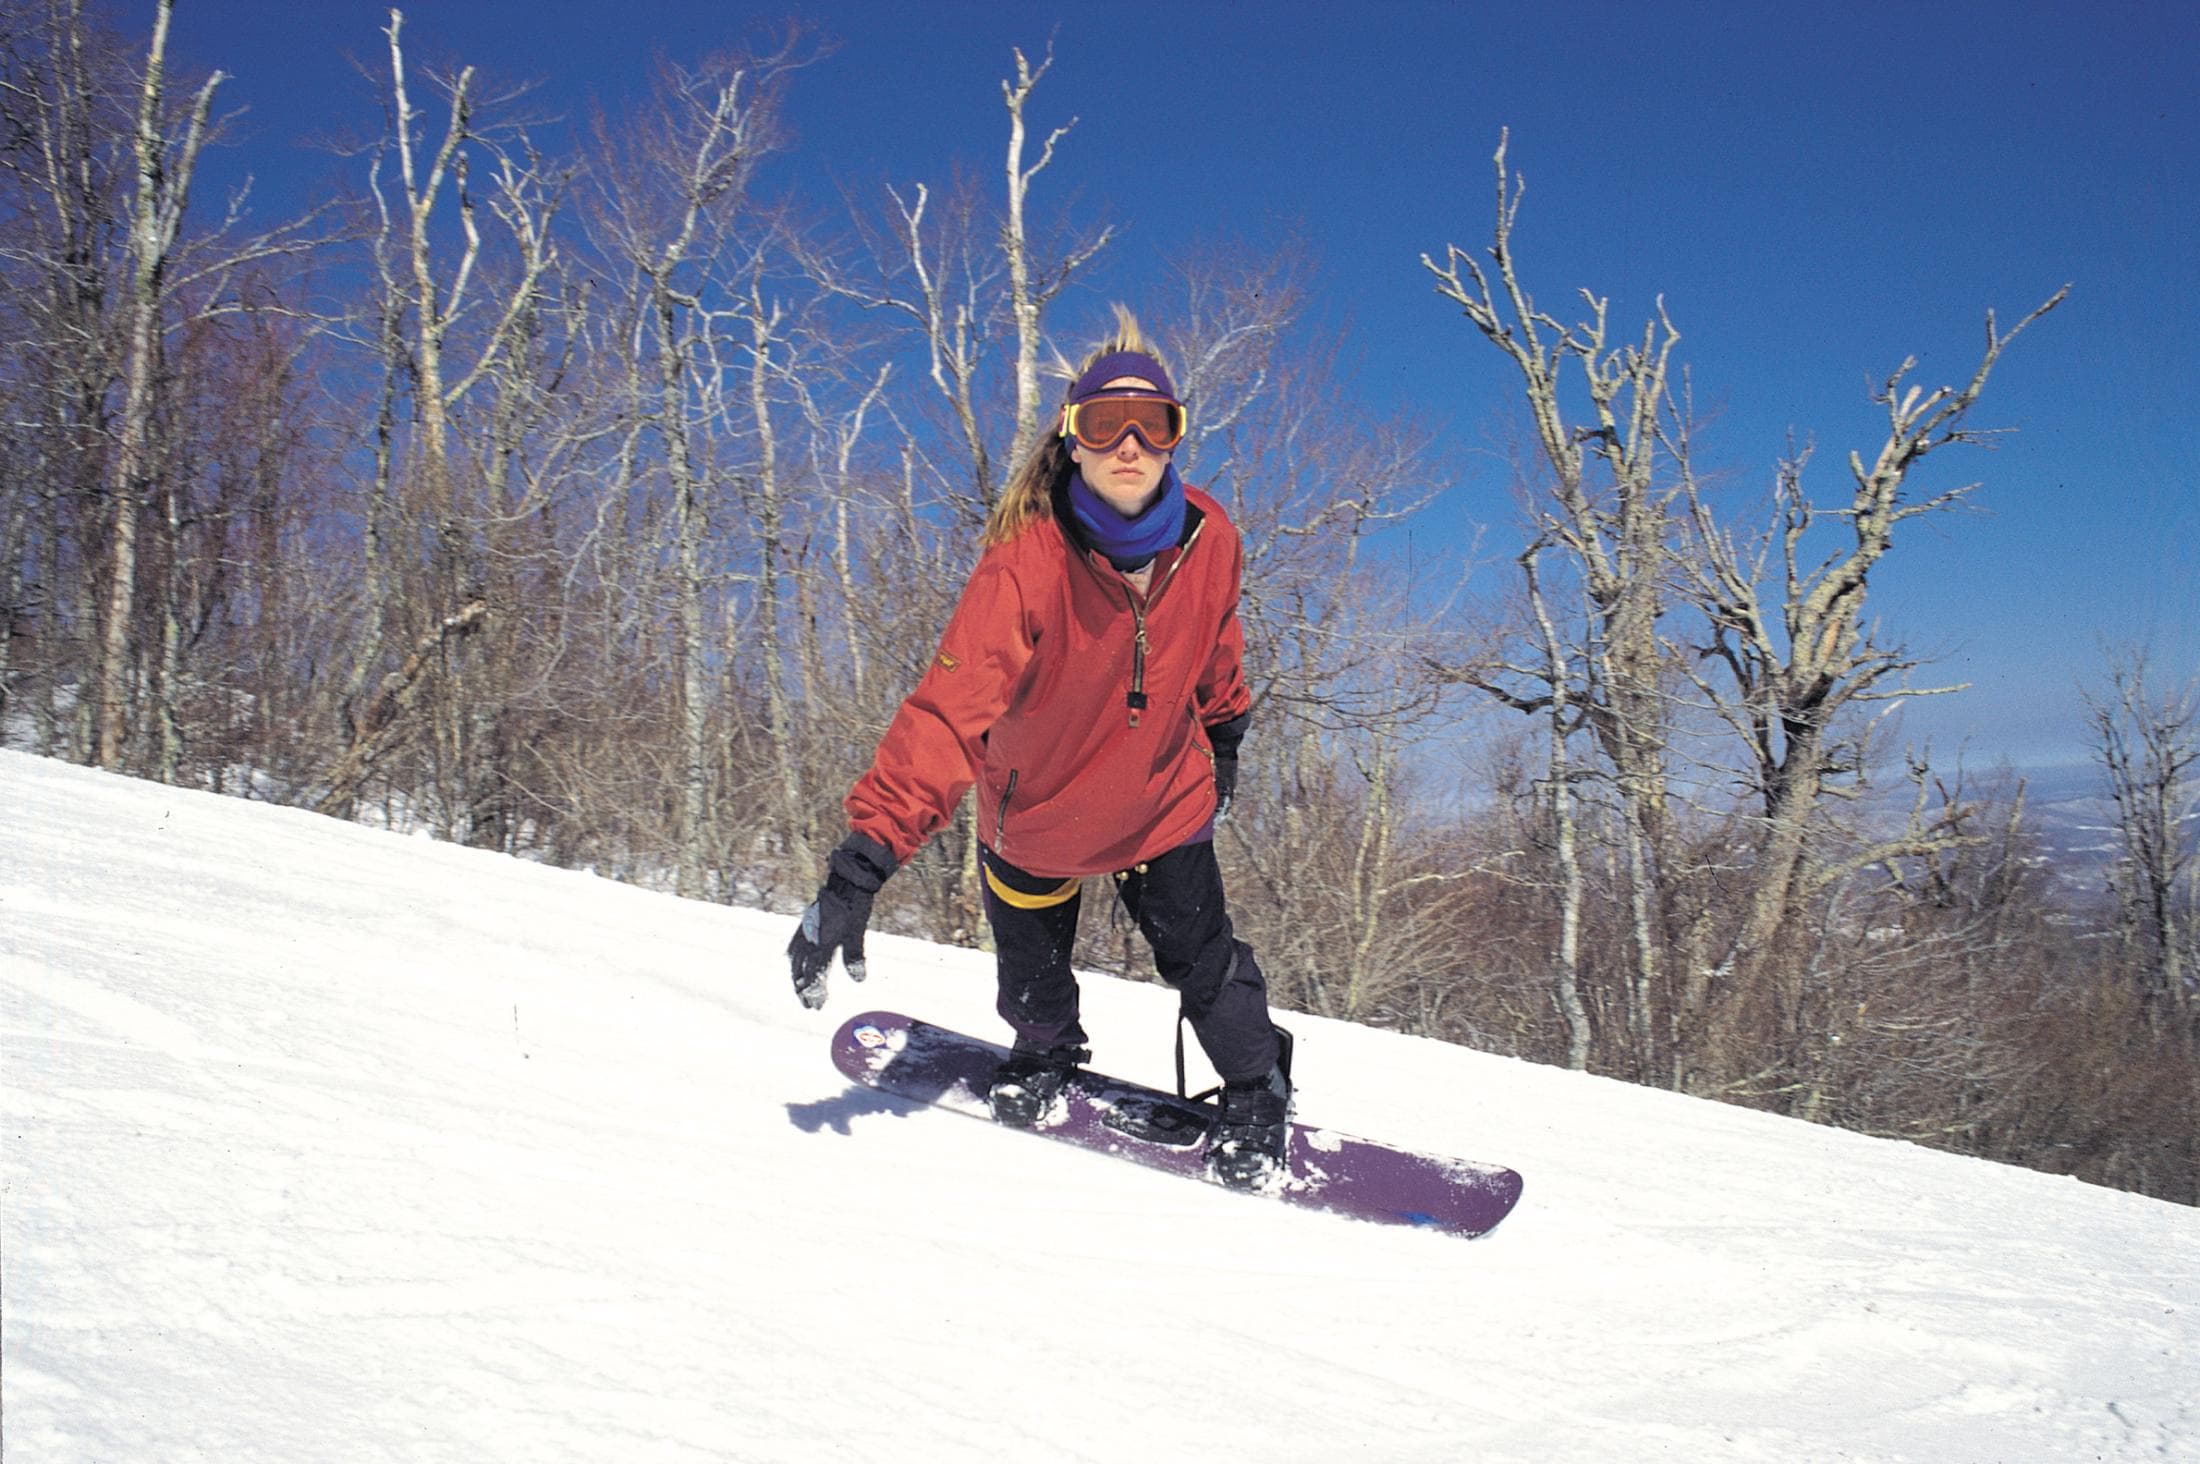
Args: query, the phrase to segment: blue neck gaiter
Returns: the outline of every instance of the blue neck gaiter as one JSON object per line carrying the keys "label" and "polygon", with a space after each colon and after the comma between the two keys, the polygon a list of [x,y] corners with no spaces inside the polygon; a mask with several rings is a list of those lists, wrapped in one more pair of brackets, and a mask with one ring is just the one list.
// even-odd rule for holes
{"label": "blue neck gaiter", "polygon": [[1173,461],[1165,468],[1157,498],[1135,517],[1125,518],[1084,482],[1081,472],[1073,471],[1067,490],[1073,516],[1098,550],[1120,571],[1133,571],[1147,564],[1161,551],[1175,546],[1181,537],[1185,520],[1186,498]]}

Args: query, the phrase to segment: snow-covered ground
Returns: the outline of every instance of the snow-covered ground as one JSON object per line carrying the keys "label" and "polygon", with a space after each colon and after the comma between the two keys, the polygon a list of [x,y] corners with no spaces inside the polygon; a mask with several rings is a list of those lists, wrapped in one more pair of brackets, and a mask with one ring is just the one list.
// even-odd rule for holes
{"label": "snow-covered ground", "polygon": [[[701,905],[462,849],[0,752],[0,1154],[5,1461],[744,1460],[1456,1461],[2200,1459],[2200,1211],[1392,1035],[1299,1018],[1302,1112],[1310,1121],[1517,1167],[1528,1179],[1520,1209],[1477,1242],[1330,1218],[1210,1188],[848,1087],[826,1059],[829,1032],[861,1002],[991,1033],[989,965],[980,955],[877,937],[870,982],[806,1013],[788,990],[785,916]],[[1096,979],[1087,997],[1100,1067],[1169,1082],[1172,1002],[1160,988]]]}

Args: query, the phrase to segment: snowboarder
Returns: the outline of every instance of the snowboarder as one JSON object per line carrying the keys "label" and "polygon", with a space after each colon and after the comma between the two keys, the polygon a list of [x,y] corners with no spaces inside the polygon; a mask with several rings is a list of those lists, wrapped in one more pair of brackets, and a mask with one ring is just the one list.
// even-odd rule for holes
{"label": "snowboarder", "polygon": [[852,830],[829,859],[829,875],[788,946],[796,992],[807,1007],[824,1005],[826,972],[837,949],[852,980],[864,977],[864,938],[874,896],[887,878],[951,817],[966,790],[976,786],[984,905],[998,948],[998,1011],[1015,1033],[1010,1057],[993,1077],[988,1098],[999,1122],[1030,1127],[1046,1112],[1076,1066],[1090,1059],[1071,962],[1084,878],[1105,875],[1152,947],[1159,973],[1179,993],[1183,1014],[1223,1083],[1208,1163],[1225,1184],[1257,1187],[1281,1166],[1290,1109],[1289,1040],[1270,1020],[1264,979],[1251,948],[1234,936],[1213,844],[1215,822],[1228,809],[1250,710],[1237,612],[1242,564],[1241,541],[1217,501],[1180,480],[1172,458],[1189,420],[1160,356],[1128,311],[1116,307],[1117,331],[1085,359],[1055,420],[1006,487],[982,531],[982,553],[929,665],[844,802]]}

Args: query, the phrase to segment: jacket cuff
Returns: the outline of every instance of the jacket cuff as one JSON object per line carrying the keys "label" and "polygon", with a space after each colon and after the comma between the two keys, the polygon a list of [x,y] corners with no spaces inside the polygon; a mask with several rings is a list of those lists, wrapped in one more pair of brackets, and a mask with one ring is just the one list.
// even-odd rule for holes
{"label": "jacket cuff", "polygon": [[876,893],[898,867],[891,849],[861,832],[851,832],[829,857],[830,870],[867,893]]}
{"label": "jacket cuff", "polygon": [[1248,711],[1226,721],[1208,726],[1207,731],[1211,745],[1217,757],[1235,758],[1240,744],[1250,724],[1252,712]]}

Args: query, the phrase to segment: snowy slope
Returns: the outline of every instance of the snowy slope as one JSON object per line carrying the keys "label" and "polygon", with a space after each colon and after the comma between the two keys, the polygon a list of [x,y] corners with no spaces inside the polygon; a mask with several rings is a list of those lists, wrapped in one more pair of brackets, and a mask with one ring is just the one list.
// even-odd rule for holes
{"label": "snowy slope", "polygon": [[[828,1034],[861,1001],[989,1033],[989,967],[980,955],[876,938],[870,983],[809,1014],[791,998],[781,954],[788,918],[677,901],[573,873],[0,752],[0,1059],[5,1461],[718,1460],[1939,1460],[2200,1459],[2200,1211],[1390,1035],[1299,1018],[1302,1111],[1309,1120],[1520,1168],[1528,1194],[1497,1233],[1473,1242],[1298,1212],[848,1088],[825,1058]],[[1101,1067],[1167,1082],[1172,1009],[1162,989],[1095,980],[1088,1001]]]}

